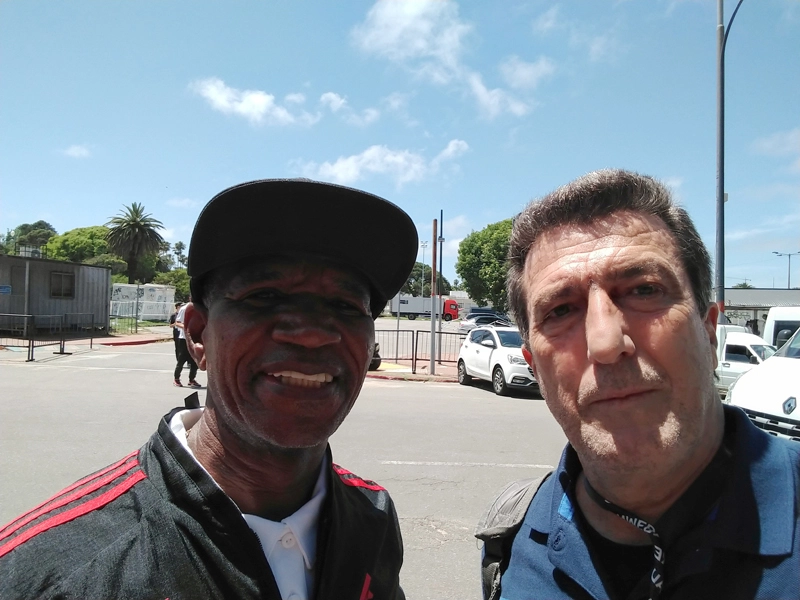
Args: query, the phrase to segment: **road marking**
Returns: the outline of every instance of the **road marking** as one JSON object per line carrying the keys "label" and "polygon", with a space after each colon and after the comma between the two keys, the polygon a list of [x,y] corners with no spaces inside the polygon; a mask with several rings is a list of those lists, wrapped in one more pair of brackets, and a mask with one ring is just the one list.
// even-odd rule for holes
{"label": "road marking", "polygon": [[172,373],[173,369],[155,369],[137,368],[115,367],[83,366],[62,364],[44,363],[35,364],[29,363],[6,363],[1,366],[14,366],[26,368],[54,368],[93,371],[101,370],[123,372],[142,372],[165,373]]}
{"label": "road marking", "polygon": [[429,466],[445,466],[468,467],[492,467],[515,468],[555,469],[554,465],[538,464],[497,463],[479,462],[457,462],[435,461],[380,461],[380,464],[389,465]]}

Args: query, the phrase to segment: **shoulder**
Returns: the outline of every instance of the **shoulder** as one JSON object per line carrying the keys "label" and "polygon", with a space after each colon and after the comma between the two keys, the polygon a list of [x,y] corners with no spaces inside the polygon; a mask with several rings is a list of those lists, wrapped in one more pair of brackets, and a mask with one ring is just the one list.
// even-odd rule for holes
{"label": "shoulder", "polygon": [[384,512],[394,512],[393,503],[388,492],[385,488],[374,481],[362,478],[337,464],[331,463],[334,485],[340,485],[344,490],[357,493],[365,498],[376,508]]}
{"label": "shoulder", "polygon": [[0,571],[4,574],[0,583],[0,596],[25,591],[25,595],[44,596],[45,591],[93,560],[118,539],[130,534],[131,528],[138,528],[137,508],[140,502],[130,497],[147,476],[139,463],[138,450],[115,463],[74,483],[43,503],[5,525],[0,531]]}

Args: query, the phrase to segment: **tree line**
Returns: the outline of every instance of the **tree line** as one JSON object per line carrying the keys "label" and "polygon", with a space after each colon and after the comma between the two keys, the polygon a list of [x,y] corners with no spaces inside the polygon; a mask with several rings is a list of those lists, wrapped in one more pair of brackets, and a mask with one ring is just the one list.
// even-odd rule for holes
{"label": "tree line", "polygon": [[[44,257],[110,268],[114,283],[151,283],[175,286],[177,300],[186,301],[189,297],[189,278],[186,272],[186,245],[181,241],[171,244],[163,239],[159,232],[163,227],[162,223],[147,212],[142,204],[134,202],[109,219],[105,224],[78,228],[59,234],[51,224],[42,220],[28,224],[22,224],[0,236],[0,253],[17,254],[21,248],[27,246],[44,249]],[[508,310],[508,300],[506,288],[507,256],[513,219],[507,219],[490,225],[479,231],[474,231],[462,240],[459,247],[456,271],[460,278],[450,283],[437,269],[437,284],[439,293],[447,295],[453,290],[464,290],[478,305],[483,306],[491,302],[494,307],[504,312]],[[417,261],[400,293],[416,296],[431,297],[432,267]]]}
{"label": "tree line", "polygon": [[26,247],[41,252],[41,257],[110,268],[113,283],[151,283],[175,286],[176,300],[187,301],[189,296],[189,279],[186,273],[186,245],[180,241],[172,244],[164,240],[159,231],[163,229],[163,224],[146,211],[142,204],[134,202],[109,219],[105,224],[73,229],[60,234],[51,224],[44,220],[22,224],[0,236],[0,252],[11,255],[24,253]]}

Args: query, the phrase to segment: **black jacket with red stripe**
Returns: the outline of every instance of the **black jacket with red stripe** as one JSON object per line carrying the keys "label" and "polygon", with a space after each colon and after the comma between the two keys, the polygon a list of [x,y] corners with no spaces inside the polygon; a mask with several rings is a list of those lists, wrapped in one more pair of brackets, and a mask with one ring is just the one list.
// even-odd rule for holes
{"label": "black jacket with red stripe", "polygon": [[[0,597],[4,599],[169,599],[253,599],[280,600],[280,593],[256,535],[248,527],[239,510],[181,445],[167,424],[175,411],[161,420],[157,431],[139,451],[73,484],[49,500],[0,529]],[[404,597],[399,585],[399,572],[402,562],[402,541],[394,504],[385,489],[333,464],[328,477],[328,490],[319,525],[314,598],[342,600],[396,600]]]}

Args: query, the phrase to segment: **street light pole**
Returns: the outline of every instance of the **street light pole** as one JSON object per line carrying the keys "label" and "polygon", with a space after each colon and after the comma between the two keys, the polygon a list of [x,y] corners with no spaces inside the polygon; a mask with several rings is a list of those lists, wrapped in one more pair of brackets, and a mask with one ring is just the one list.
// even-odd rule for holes
{"label": "street light pole", "polygon": [[425,276],[424,272],[425,264],[425,251],[428,245],[427,241],[422,241],[421,246],[423,250],[422,259],[421,287],[420,297],[424,297],[424,288]]}
{"label": "street light pole", "polygon": [[780,256],[787,256],[788,258],[787,284],[787,289],[791,289],[791,257],[794,255],[800,255],[800,252],[790,253],[782,253],[774,251],[773,250],[773,254]]}
{"label": "street light pole", "polygon": [[724,264],[725,260],[724,231],[724,59],[726,44],[731,25],[743,1],[739,0],[726,29],[723,16],[724,12],[723,6],[724,0],[718,0],[717,7],[718,20],[717,31],[718,52],[717,123],[717,176],[716,221],[717,225],[716,238],[716,259],[715,300],[721,311],[724,311],[725,298],[724,293]]}

